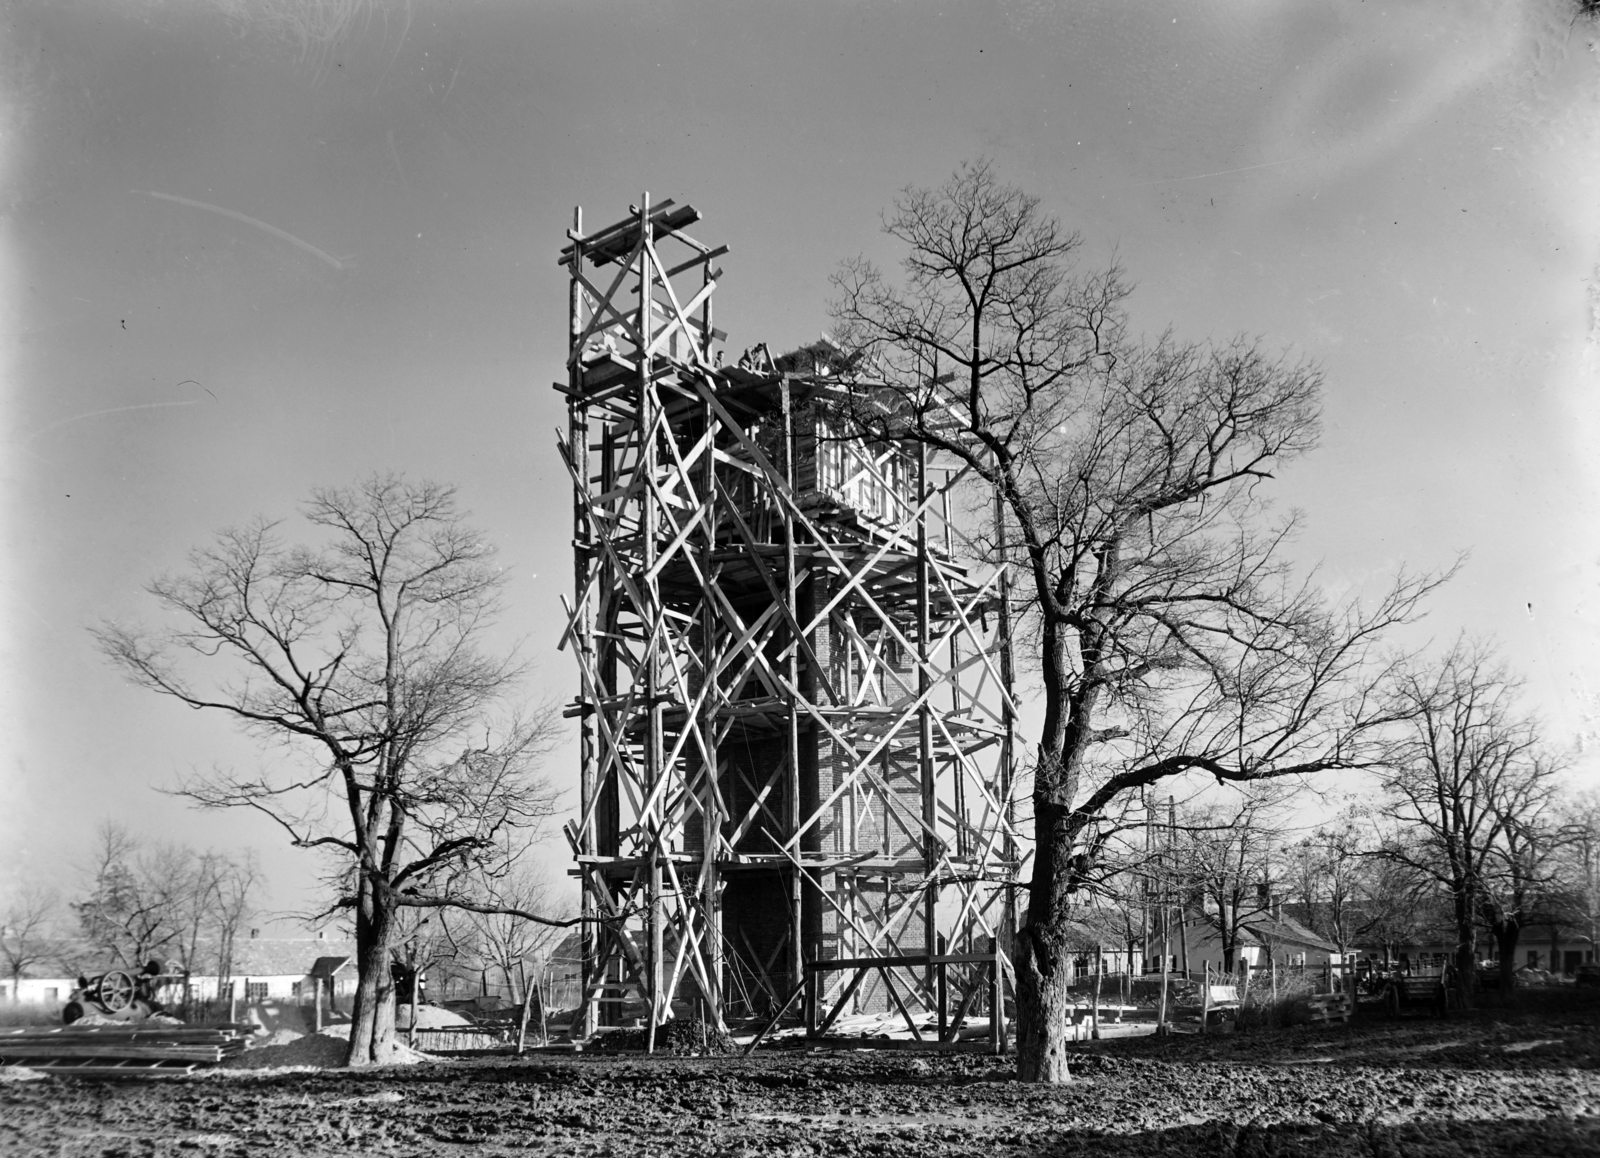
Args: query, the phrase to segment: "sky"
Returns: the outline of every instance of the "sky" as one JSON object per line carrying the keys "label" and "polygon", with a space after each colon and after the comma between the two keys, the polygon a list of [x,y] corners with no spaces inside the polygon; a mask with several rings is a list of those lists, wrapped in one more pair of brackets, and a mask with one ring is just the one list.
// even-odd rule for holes
{"label": "sky", "polygon": [[[162,790],[196,769],[266,769],[282,759],[215,719],[132,687],[97,654],[87,629],[106,617],[160,621],[142,586],[222,528],[259,515],[290,518],[309,489],[388,469],[453,483],[510,572],[507,607],[493,638],[534,661],[529,698],[571,699],[577,671],[555,647],[571,573],[569,490],[557,456],[567,288],[555,260],[577,204],[591,227],[617,220],[644,191],[701,209],[700,239],[729,245],[716,310],[733,352],[763,340],[776,351],[813,340],[827,327],[828,273],[856,253],[894,264],[878,215],[902,186],[939,184],[961,161],[983,156],[1082,235],[1086,269],[1116,259],[1139,287],[1131,302],[1136,329],[1200,340],[1244,334],[1319,363],[1327,378],[1322,446],[1283,475],[1278,500],[1306,513],[1294,556],[1335,594],[1377,587],[1398,568],[1433,569],[1470,557],[1409,643],[1443,645],[1462,631],[1497,640],[1580,783],[1600,785],[1600,404],[1600,30],[1565,0],[1384,3],[1223,0],[1216,3],[815,1],[803,4],[332,0],[12,0],[0,6],[0,781],[0,892],[31,878],[72,892],[105,819],[152,839],[257,850],[272,879],[264,907],[283,914],[314,905],[314,862],[259,818],[192,811]],[[547,768],[575,808],[577,761],[568,742]]]}

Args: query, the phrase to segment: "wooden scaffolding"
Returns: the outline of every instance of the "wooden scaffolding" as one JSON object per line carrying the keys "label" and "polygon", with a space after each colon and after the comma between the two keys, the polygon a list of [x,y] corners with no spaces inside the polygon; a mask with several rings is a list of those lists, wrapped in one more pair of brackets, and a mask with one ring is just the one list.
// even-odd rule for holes
{"label": "wooden scaffolding", "polygon": [[715,1023],[801,1011],[812,1032],[825,1032],[844,1011],[896,1011],[921,1038],[913,1008],[936,1014],[941,1037],[954,1039],[965,1016],[998,1007],[1013,926],[1019,843],[1012,818],[1016,734],[1003,569],[977,572],[959,563],[951,497],[962,476],[911,445],[875,445],[843,437],[836,415],[842,367],[824,345],[774,360],[762,346],[725,366],[711,307],[725,249],[690,237],[698,212],[645,195],[622,221],[585,234],[579,209],[559,260],[570,272],[568,381],[569,429],[557,442],[574,487],[574,594],[562,643],[577,656],[581,691],[568,712],[580,719],[580,818],[566,827],[583,890],[583,1034],[620,1021],[628,1003],[654,1026],[688,1008]]}

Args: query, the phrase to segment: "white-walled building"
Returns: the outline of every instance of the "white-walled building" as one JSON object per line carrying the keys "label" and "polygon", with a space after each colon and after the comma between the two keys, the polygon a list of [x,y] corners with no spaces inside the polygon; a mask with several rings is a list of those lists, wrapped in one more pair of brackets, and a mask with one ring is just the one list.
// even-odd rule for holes
{"label": "white-walled building", "polygon": [[[245,1005],[271,1000],[310,1004],[319,978],[324,999],[346,1004],[354,995],[357,975],[354,941],[322,937],[264,938],[253,936],[235,942],[231,978],[223,979],[213,971],[191,973],[187,979],[169,977],[178,967],[168,964],[169,978],[157,990],[156,999],[174,1007],[184,1001],[209,1001],[236,997]],[[59,1007],[65,1004],[78,983],[74,978],[24,978],[16,985],[10,977],[0,979],[0,1002]],[[215,953],[204,948],[196,956],[214,969]]]}

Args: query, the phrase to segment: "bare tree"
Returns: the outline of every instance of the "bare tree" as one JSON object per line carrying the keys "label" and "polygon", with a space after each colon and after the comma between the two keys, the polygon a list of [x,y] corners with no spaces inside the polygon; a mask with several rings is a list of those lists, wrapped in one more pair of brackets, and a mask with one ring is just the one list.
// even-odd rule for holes
{"label": "bare tree", "polygon": [[234,853],[198,852],[185,844],[144,841],[113,821],[99,828],[95,859],[90,869],[83,898],[70,906],[78,917],[80,954],[90,961],[73,960],[75,970],[110,965],[137,970],[153,959],[188,975],[214,965],[218,978],[226,978],[234,933],[250,909],[251,897],[261,880],[253,852]]}
{"label": "bare tree", "polygon": [[[527,971],[530,963],[548,952],[559,941],[563,931],[558,927],[530,922],[510,911],[473,914],[478,935],[476,939],[486,963],[500,972],[517,1001],[525,1000]],[[547,912],[554,916],[567,915],[555,898],[549,881],[543,874],[523,865],[503,881],[492,882],[487,890],[488,899],[507,910]]]}
{"label": "bare tree", "polygon": [[1361,876],[1365,865],[1362,829],[1351,816],[1334,823],[1320,827],[1308,837],[1286,848],[1282,857],[1287,895],[1302,905],[1311,929],[1334,944],[1341,956],[1347,953],[1362,927],[1363,915],[1358,903]]}
{"label": "bare tree", "polygon": [[1511,994],[1516,982],[1515,955],[1523,930],[1550,911],[1559,896],[1560,856],[1564,836],[1556,814],[1559,802],[1558,765],[1547,753],[1535,754],[1522,775],[1509,778],[1491,796],[1490,805],[1498,819],[1501,834],[1492,849],[1480,910],[1497,947],[1500,993]]}
{"label": "bare tree", "polygon": [[220,985],[231,981],[238,930],[254,911],[252,898],[262,879],[259,865],[252,850],[240,857],[221,859],[217,864],[206,891],[209,898],[210,922],[215,938],[215,974]]}
{"label": "bare tree", "polygon": [[1378,942],[1383,948],[1385,964],[1394,962],[1403,945],[1414,944],[1429,939],[1430,932],[1440,924],[1437,896],[1430,880],[1410,867],[1382,855],[1382,846],[1374,845],[1366,850],[1352,879],[1355,919],[1352,937]]}
{"label": "bare tree", "polygon": [[175,922],[180,930],[168,953],[185,977],[185,1000],[189,995],[189,977],[196,973],[213,973],[222,987],[231,978],[233,946],[239,926],[252,911],[252,898],[262,879],[253,849],[236,854],[211,851],[187,857],[185,876],[174,882],[173,896],[177,906]]}
{"label": "bare tree", "polygon": [[1536,835],[1557,789],[1559,767],[1543,749],[1536,724],[1516,705],[1517,685],[1489,647],[1462,639],[1436,663],[1408,665],[1393,676],[1392,711],[1406,721],[1399,727],[1383,782],[1394,824],[1381,854],[1434,884],[1449,906],[1455,939],[1454,964],[1466,1002],[1476,1000],[1479,920],[1488,920],[1500,947],[1508,985],[1517,940],[1536,879],[1544,870],[1543,838]]}
{"label": "bare tree", "polygon": [[0,915],[0,956],[12,981],[11,991],[13,1004],[20,1003],[20,981],[34,968],[49,960],[58,948],[55,925],[60,913],[60,897],[55,891],[30,882],[21,884],[11,892]]}
{"label": "bare tree", "polygon": [[1275,813],[1283,803],[1282,793],[1256,790],[1243,793],[1238,799],[1193,809],[1183,818],[1177,855],[1180,875],[1190,894],[1199,901],[1200,919],[1217,933],[1224,971],[1234,970],[1242,940],[1251,921],[1269,911],[1271,875],[1270,850],[1281,841],[1281,826]]}
{"label": "bare tree", "polygon": [[1272,356],[1243,338],[1215,347],[1129,339],[1122,316],[1127,287],[1116,267],[1083,277],[1071,265],[1080,240],[982,162],[964,166],[938,190],[906,189],[885,219],[884,230],[906,248],[903,289],[866,260],[848,261],[834,278],[836,335],[858,369],[842,407],[853,436],[910,444],[959,464],[998,508],[994,531],[977,534],[973,548],[994,562],[1015,564],[1014,605],[1044,699],[1032,784],[1034,856],[1027,915],[1017,952],[1019,1075],[1028,1080],[1067,1081],[1070,908],[1106,840],[1105,817],[1138,788],[1192,772],[1237,782],[1366,765],[1382,710],[1371,694],[1379,671],[1372,662],[1385,629],[1412,618],[1437,577],[1402,578],[1371,607],[1330,607],[1315,583],[1294,581],[1280,555],[1295,519],[1275,519],[1262,496],[1265,482],[1316,443],[1321,376],[1313,366]]}
{"label": "bare tree", "polygon": [[1567,927],[1576,927],[1588,941],[1591,953],[1600,942],[1600,793],[1589,790],[1569,795],[1562,803],[1557,876],[1550,911],[1546,914],[1552,938],[1551,967],[1558,972],[1561,968],[1559,944],[1560,931]]}
{"label": "bare tree", "polygon": [[118,823],[108,821],[99,826],[93,864],[89,872],[86,895],[70,905],[78,920],[83,948],[92,960],[74,965],[81,970],[110,964],[129,970],[139,970],[150,960],[179,947],[184,926],[185,901],[194,853],[183,846],[163,843],[147,844]]}
{"label": "bare tree", "polygon": [[436,993],[446,998],[455,986],[459,986],[461,994],[479,994],[486,978],[485,956],[481,929],[472,914],[447,911],[437,923],[436,941],[430,941],[430,983]]}
{"label": "bare tree", "polygon": [[298,847],[333,850],[346,868],[343,906],[353,911],[359,970],[349,1057],[351,1066],[383,1061],[394,1042],[394,1001],[389,969],[398,909],[455,905],[455,884],[475,874],[497,874],[505,832],[535,828],[553,809],[554,793],[534,772],[554,727],[549,711],[521,715],[507,705],[521,670],[513,659],[486,653],[479,645],[495,614],[505,574],[493,565],[493,550],[459,512],[452,487],[375,475],[352,487],[314,490],[302,510],[325,540],[312,548],[286,545],[276,524],[262,519],[220,535],[212,546],[193,552],[186,574],[158,579],[147,589],[181,625],[157,633],[108,622],[97,633],[104,652],[137,683],[192,707],[221,711],[264,742],[292,754],[285,771],[246,776],[219,770],[184,784],[183,794],[205,807],[254,809],[272,819]]}

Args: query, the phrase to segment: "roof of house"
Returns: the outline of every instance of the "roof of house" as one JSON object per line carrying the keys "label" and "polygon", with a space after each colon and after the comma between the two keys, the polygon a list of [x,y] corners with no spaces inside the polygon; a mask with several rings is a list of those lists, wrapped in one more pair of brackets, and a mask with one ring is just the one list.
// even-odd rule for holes
{"label": "roof of house", "polygon": [[252,938],[235,942],[234,946],[232,972],[235,977],[308,976],[318,962],[332,958],[354,958],[355,942],[312,938]]}
{"label": "roof of house", "polygon": [[1277,915],[1263,912],[1246,918],[1244,924],[1260,943],[1290,944],[1325,952],[1338,952],[1338,947],[1290,916],[1281,912]]}
{"label": "roof of house", "polygon": [[568,933],[549,951],[548,960],[553,963],[576,963],[582,961],[582,929],[574,929]]}
{"label": "roof of house", "polygon": [[[1124,914],[1114,910],[1084,909],[1079,911],[1068,921],[1067,947],[1074,952],[1089,952],[1095,950],[1118,952],[1126,949],[1130,940],[1129,932]],[[1136,933],[1132,940],[1140,939]]]}
{"label": "roof of house", "polygon": [[354,969],[356,965],[356,959],[353,955],[320,956],[316,959],[309,971],[311,976],[326,980],[331,979],[337,974],[347,969]]}
{"label": "roof of house", "polygon": [[[1235,944],[1242,947],[1274,945],[1279,946],[1289,945],[1321,952],[1338,952],[1336,946],[1285,913],[1274,914],[1263,910],[1245,915],[1240,919]],[[1194,914],[1202,937],[1218,938],[1215,921],[1201,914]]]}

